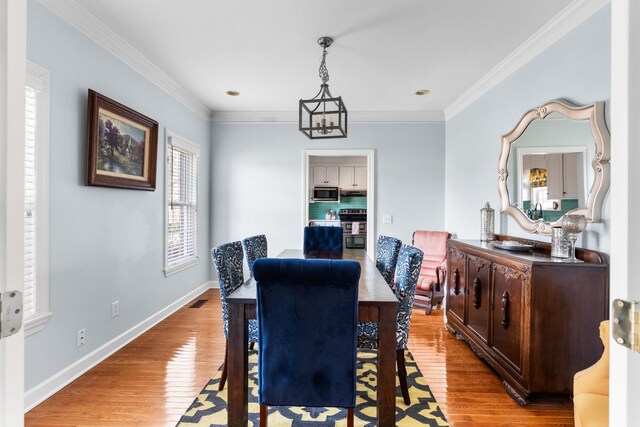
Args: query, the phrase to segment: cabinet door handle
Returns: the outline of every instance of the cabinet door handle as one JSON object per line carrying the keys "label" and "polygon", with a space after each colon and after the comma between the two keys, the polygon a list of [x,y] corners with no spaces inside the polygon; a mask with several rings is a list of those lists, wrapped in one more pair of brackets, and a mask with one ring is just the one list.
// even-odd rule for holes
{"label": "cabinet door handle", "polygon": [[479,309],[481,305],[481,282],[478,277],[476,277],[473,282],[473,302],[474,308]]}
{"label": "cabinet door handle", "polygon": [[507,329],[509,325],[509,294],[506,290],[502,296],[502,319],[501,323],[505,329]]}
{"label": "cabinet door handle", "polygon": [[457,295],[459,295],[460,291],[459,281],[459,277],[460,273],[458,268],[456,268],[453,273],[454,290],[454,294]]}

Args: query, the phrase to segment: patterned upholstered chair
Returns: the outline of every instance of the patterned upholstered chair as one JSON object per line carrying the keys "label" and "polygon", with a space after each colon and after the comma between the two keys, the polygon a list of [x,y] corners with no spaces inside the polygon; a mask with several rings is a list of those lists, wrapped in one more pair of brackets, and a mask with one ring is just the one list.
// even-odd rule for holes
{"label": "patterned upholstered chair", "polygon": [[[244,283],[243,268],[243,251],[241,242],[237,241],[221,245],[212,249],[212,256],[219,280],[221,301],[223,318],[223,327],[225,339],[227,340],[225,348],[225,356],[222,375],[219,386],[219,390],[223,390],[227,376],[228,335],[228,308],[226,298],[240,286]],[[258,329],[256,320],[249,320],[249,342],[253,344],[258,341]]]}
{"label": "patterned upholstered chair", "polygon": [[320,251],[343,252],[343,231],[341,227],[319,226],[306,226],[304,229],[304,234],[303,251],[305,254],[311,252]]}
{"label": "patterned upholstered chair", "polygon": [[251,276],[253,276],[253,264],[257,258],[266,258],[268,253],[267,246],[267,240],[265,235],[261,234],[243,239],[242,241],[246,257],[247,262]]}
{"label": "patterned upholstered chair", "polygon": [[257,308],[259,327],[259,345],[258,374],[260,413],[260,426],[266,426],[267,406],[348,407],[348,425],[352,427],[356,395],[356,377],[357,343],[356,328],[358,312],[358,286],[361,268],[357,261],[320,259],[257,259],[254,265],[254,275],[257,285]]}
{"label": "patterned upholstered chair", "polygon": [[424,252],[424,257],[416,291],[415,303],[420,306],[425,307],[425,314],[430,314],[433,307],[443,302],[445,294],[446,272],[447,243],[450,236],[449,232],[417,230],[413,235],[412,244]]}
{"label": "patterned upholstered chair", "polygon": [[[400,249],[396,271],[396,286],[395,293],[398,300],[396,330],[397,334],[396,345],[396,355],[398,375],[405,404],[409,406],[410,402],[407,385],[404,351],[407,347],[413,302],[424,253],[418,248],[404,244]],[[358,327],[358,348],[376,349],[378,344],[378,328],[376,322],[359,322]]]}
{"label": "patterned upholstered chair", "polygon": [[394,286],[394,278],[398,256],[399,251],[402,244],[401,240],[393,237],[385,236],[382,235],[378,237],[376,247],[376,266],[386,281],[392,289]]}

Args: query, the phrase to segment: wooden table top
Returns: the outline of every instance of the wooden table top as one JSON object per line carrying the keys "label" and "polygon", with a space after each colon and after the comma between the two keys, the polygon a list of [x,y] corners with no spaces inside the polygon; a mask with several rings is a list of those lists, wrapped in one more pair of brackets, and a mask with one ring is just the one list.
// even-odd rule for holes
{"label": "wooden table top", "polygon": [[[320,258],[354,260],[359,262],[361,266],[361,272],[359,284],[358,299],[360,305],[364,305],[397,304],[397,298],[376,267],[374,262],[369,258],[364,250],[345,249],[342,254],[334,252],[321,252],[305,254],[299,249],[285,249],[276,258],[315,259]],[[243,285],[227,297],[227,302],[233,304],[255,304],[256,298],[256,284],[255,279],[251,278]]]}

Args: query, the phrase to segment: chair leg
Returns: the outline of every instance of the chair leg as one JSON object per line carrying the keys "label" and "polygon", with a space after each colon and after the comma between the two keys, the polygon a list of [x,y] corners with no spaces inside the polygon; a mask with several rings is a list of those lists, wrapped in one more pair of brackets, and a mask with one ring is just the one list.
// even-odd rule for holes
{"label": "chair leg", "polygon": [[354,427],[354,408],[348,408],[347,413],[347,426],[350,427]]}
{"label": "chair leg", "polygon": [[411,403],[407,385],[407,376],[404,357],[404,349],[397,349],[396,351],[397,367],[399,379],[404,402],[407,406]]}
{"label": "chair leg", "polygon": [[219,391],[223,390],[226,382],[227,376],[227,367],[228,347],[228,340],[226,340],[225,345],[225,353],[223,365],[223,369],[220,382],[219,385]]}
{"label": "chair leg", "polygon": [[253,342],[251,342],[249,348],[250,350],[254,350],[255,343]]}
{"label": "chair leg", "polygon": [[427,301],[427,305],[425,309],[425,315],[430,315],[433,307],[433,306],[431,299],[428,303]]}
{"label": "chair leg", "polygon": [[262,404],[261,406],[260,404],[260,412],[259,417],[260,423],[260,427],[267,427],[267,405]]}

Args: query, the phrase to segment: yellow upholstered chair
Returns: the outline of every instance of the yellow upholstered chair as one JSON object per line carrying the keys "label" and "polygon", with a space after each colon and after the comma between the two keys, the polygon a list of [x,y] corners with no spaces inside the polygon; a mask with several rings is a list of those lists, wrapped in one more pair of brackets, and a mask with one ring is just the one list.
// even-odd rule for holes
{"label": "yellow upholstered chair", "polygon": [[575,374],[574,379],[574,415],[576,427],[608,427],[609,406],[609,321],[607,320],[600,323],[600,337],[604,345],[604,351],[600,359],[592,366]]}

